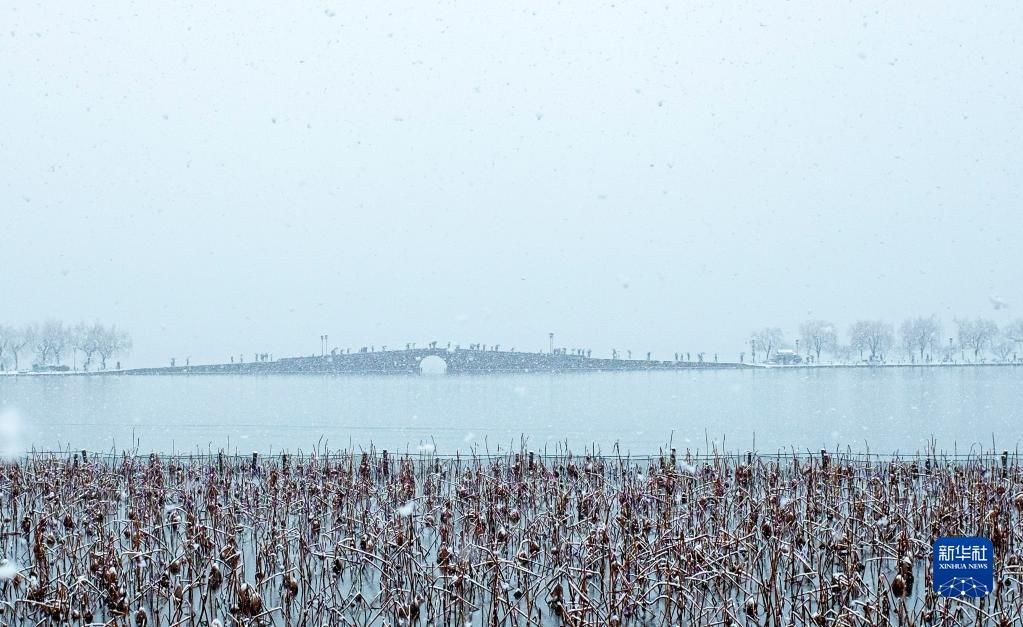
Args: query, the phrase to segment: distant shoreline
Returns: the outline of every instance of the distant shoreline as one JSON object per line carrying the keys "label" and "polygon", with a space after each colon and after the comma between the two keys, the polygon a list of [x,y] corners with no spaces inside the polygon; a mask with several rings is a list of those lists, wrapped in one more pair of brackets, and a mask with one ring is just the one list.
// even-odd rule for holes
{"label": "distant shoreline", "polygon": [[[633,360],[601,360],[593,359],[589,362],[610,362],[570,366],[546,365],[537,368],[521,367],[486,367],[470,370],[447,372],[451,375],[564,374],[604,372],[646,372],[716,370],[818,370],[841,369],[947,369],[976,368],[1012,368],[1023,367],[1023,362],[893,363],[873,364],[851,363],[817,364],[755,364],[728,362],[676,362]],[[256,375],[331,375],[335,376],[420,375],[415,367],[391,368],[377,368],[369,367],[354,369],[329,367],[310,368],[279,366],[280,361],[272,362],[233,363],[186,366],[149,367],[87,371],[83,370],[0,372],[0,377],[127,376]]]}
{"label": "distant shoreline", "polygon": [[758,364],[754,367],[766,369],[818,369],[841,368],[861,368],[866,369],[889,368],[953,368],[976,367],[1023,367],[1023,362],[1004,362],[954,363],[900,363],[866,364],[853,363],[849,364],[806,364],[784,365],[762,365]]}

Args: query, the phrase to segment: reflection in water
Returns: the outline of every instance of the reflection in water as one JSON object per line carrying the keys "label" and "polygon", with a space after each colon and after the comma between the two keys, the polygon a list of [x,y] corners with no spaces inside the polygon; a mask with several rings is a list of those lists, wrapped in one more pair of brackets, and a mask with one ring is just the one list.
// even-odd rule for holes
{"label": "reflection in water", "polygon": [[505,450],[524,435],[537,450],[567,441],[574,448],[597,446],[607,453],[617,441],[623,451],[654,452],[670,439],[681,449],[706,450],[708,444],[732,451],[814,450],[839,446],[881,452],[918,450],[933,436],[940,448],[966,450],[975,445],[1014,449],[1021,438],[1022,371],[1014,368],[908,368],[622,373],[594,373],[563,375],[334,377],[303,376],[85,377],[0,377],[0,403],[18,409],[23,417],[22,442],[25,447],[121,450],[137,442],[142,450],[181,451],[226,448],[239,451],[310,450],[316,446],[369,446],[412,451],[423,445],[436,446],[439,454],[472,448]]}

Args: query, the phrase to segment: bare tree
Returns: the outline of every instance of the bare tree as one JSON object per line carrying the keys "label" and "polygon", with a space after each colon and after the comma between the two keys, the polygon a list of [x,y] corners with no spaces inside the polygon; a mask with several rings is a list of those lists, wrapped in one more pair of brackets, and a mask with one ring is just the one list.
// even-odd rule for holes
{"label": "bare tree", "polygon": [[[80,322],[73,327],[68,327],[68,343],[70,347],[73,360],[77,365],[77,356],[79,352],[85,352],[82,348],[85,342],[86,331],[87,327],[84,323]],[[83,366],[84,368],[84,359]]]}
{"label": "bare tree", "polygon": [[61,321],[51,319],[45,322],[34,336],[34,345],[39,365],[46,365],[52,360],[54,364],[59,366],[69,344],[71,337],[70,332]]}
{"label": "bare tree", "polygon": [[43,365],[47,363],[49,358],[50,348],[49,342],[44,340],[42,334],[42,329],[37,326],[33,326],[32,341],[32,349],[35,353],[35,364],[39,365]]}
{"label": "bare tree", "polygon": [[850,347],[859,353],[859,359],[862,360],[864,351],[867,350],[867,332],[866,327],[869,323],[865,321],[859,321],[850,326],[849,332]]}
{"label": "bare tree", "polygon": [[900,327],[900,331],[898,336],[901,341],[900,344],[901,351],[905,359],[911,362],[915,361],[915,347],[911,336],[907,336]]}
{"label": "bare tree", "polygon": [[87,371],[91,365],[93,356],[99,351],[99,346],[105,331],[104,327],[97,322],[89,324],[82,322],[77,325],[72,332],[72,348],[83,354],[83,369]]}
{"label": "bare tree", "polygon": [[883,358],[884,354],[890,349],[893,343],[893,331],[891,325],[880,320],[874,321],[861,320],[856,322],[850,327],[849,334],[852,347],[859,351],[861,358],[864,351],[869,351],[869,358],[873,360]]}
{"label": "bare tree", "polygon": [[773,328],[767,327],[753,333],[753,340],[758,348],[764,351],[764,362],[769,361],[771,357],[771,352],[782,345],[784,341],[784,335],[780,328]]}
{"label": "bare tree", "polygon": [[6,371],[6,361],[5,354],[9,353],[10,342],[15,332],[14,329],[5,325],[0,325],[0,371]]}
{"label": "bare tree", "polygon": [[894,329],[893,325],[879,320],[874,322],[873,332],[870,338],[869,345],[872,356],[877,356],[884,360],[884,354],[889,351],[894,344]]}
{"label": "bare tree", "polygon": [[912,352],[918,353],[921,361],[923,361],[927,352],[931,352],[938,345],[942,331],[942,324],[935,315],[928,317],[918,317],[905,320],[900,327],[900,333],[904,346]]}
{"label": "bare tree", "polygon": [[1007,338],[1003,335],[992,342],[991,350],[998,358],[1002,362],[1008,361],[1009,357],[1013,352],[1015,348],[1015,342]]}
{"label": "bare tree", "polygon": [[1012,342],[1019,347],[1023,346],[1023,318],[1014,321],[1007,326],[1003,331],[1004,337]]}
{"label": "bare tree", "polygon": [[99,352],[104,335],[106,332],[103,326],[99,322],[95,322],[86,328],[86,336],[83,344],[82,349],[86,356],[85,367],[86,371],[92,364],[93,356]]}
{"label": "bare tree", "polygon": [[133,344],[130,336],[125,332],[119,330],[112,325],[109,329],[105,329],[101,335],[97,348],[101,361],[101,368],[106,369],[107,360],[114,355],[128,353],[131,349]]}
{"label": "bare tree", "polygon": [[982,318],[970,319],[965,319],[956,318],[955,322],[958,328],[958,334],[960,345],[964,348],[972,349],[975,362],[979,357],[981,352],[990,346],[999,333],[997,325],[994,321]]}
{"label": "bare tree", "polygon": [[810,320],[803,323],[800,327],[800,335],[807,350],[814,352],[816,362],[820,362],[820,356],[822,351],[833,352],[837,345],[837,335],[835,327],[832,323],[821,320]]}
{"label": "bare tree", "polygon": [[37,331],[35,325],[26,325],[20,329],[14,330],[9,340],[8,350],[14,359],[14,368],[16,372],[20,367],[19,360],[19,356],[26,346],[33,345]]}

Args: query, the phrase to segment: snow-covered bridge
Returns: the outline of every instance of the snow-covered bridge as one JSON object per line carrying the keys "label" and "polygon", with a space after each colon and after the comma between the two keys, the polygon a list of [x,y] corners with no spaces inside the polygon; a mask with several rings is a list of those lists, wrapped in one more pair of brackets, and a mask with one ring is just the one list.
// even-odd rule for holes
{"label": "snow-covered bridge", "polygon": [[563,353],[542,353],[454,348],[421,348],[416,349],[373,351],[317,356],[282,358],[275,361],[141,369],[122,372],[133,374],[419,374],[425,371],[445,371],[449,373],[477,373],[612,371],[671,370],[748,367],[737,363],[669,361],[638,359],[603,359]]}

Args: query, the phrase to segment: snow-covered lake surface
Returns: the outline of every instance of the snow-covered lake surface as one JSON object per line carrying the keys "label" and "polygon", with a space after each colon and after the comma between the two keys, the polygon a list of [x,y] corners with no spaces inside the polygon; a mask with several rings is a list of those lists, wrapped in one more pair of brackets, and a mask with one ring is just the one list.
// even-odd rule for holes
{"label": "snow-covered lake surface", "polygon": [[332,448],[369,445],[402,451],[435,444],[437,452],[506,449],[524,435],[536,450],[567,440],[576,452],[594,444],[607,453],[616,441],[623,452],[654,453],[671,439],[679,449],[706,450],[706,441],[733,452],[754,447],[761,452],[846,447],[884,453],[921,451],[933,435],[940,449],[965,451],[978,446],[1014,450],[1023,438],[1023,368],[907,368],[619,373],[551,375],[379,377],[257,376],[194,376],[0,377],[0,403],[4,408],[3,448],[119,450],[132,446],[134,437],[142,451],[181,452],[225,448],[239,452],[306,451],[325,444]]}

